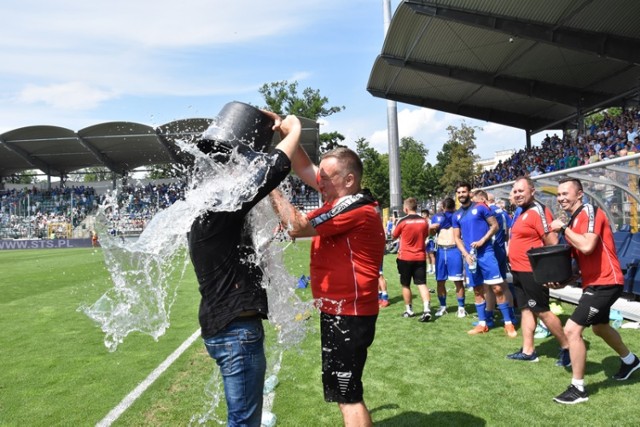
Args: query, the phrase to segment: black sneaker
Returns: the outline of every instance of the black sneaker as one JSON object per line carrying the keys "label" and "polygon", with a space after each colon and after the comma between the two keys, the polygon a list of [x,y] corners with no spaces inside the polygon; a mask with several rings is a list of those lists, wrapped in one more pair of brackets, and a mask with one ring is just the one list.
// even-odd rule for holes
{"label": "black sneaker", "polygon": [[404,312],[402,316],[402,317],[407,318],[414,317],[415,315],[415,313],[411,312]]}
{"label": "black sneaker", "polygon": [[514,353],[506,355],[507,359],[514,360],[532,362],[538,362],[539,360],[537,353],[535,351],[531,354],[527,354],[523,352],[521,347],[521,349],[520,350]]}
{"label": "black sneaker", "polygon": [[586,391],[581,391],[573,385],[570,385],[567,390],[554,398],[553,399],[555,402],[563,404],[575,404],[588,401],[588,396]]}
{"label": "black sneaker", "polygon": [[640,368],[640,359],[636,356],[633,363],[628,365],[622,362],[619,370],[612,378],[620,381],[627,380],[631,374],[635,371]]}
{"label": "black sneaker", "polygon": [[419,320],[421,322],[428,322],[430,321],[432,316],[430,312],[423,312],[423,313]]}
{"label": "black sneaker", "polygon": [[556,362],[555,365],[561,367],[570,367],[571,363],[570,354],[568,349],[561,349]]}

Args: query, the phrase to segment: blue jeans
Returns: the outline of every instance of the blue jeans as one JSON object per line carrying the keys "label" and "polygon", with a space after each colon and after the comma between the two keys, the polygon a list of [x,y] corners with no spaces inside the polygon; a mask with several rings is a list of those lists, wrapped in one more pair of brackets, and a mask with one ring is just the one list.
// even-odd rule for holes
{"label": "blue jeans", "polygon": [[266,360],[264,350],[264,332],[261,318],[255,317],[249,318],[238,318],[230,323],[215,336],[203,339],[208,352],[220,368],[223,381],[228,412],[228,426],[260,427],[263,399],[263,389],[266,367]]}

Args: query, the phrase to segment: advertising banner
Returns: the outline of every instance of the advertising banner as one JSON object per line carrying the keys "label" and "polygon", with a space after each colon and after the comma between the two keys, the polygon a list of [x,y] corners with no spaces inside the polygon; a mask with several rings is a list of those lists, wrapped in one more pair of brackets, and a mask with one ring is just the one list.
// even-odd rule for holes
{"label": "advertising banner", "polygon": [[0,240],[0,250],[29,249],[47,249],[70,248],[88,248],[92,247],[91,239],[86,238],[84,239],[61,239],[39,240]]}

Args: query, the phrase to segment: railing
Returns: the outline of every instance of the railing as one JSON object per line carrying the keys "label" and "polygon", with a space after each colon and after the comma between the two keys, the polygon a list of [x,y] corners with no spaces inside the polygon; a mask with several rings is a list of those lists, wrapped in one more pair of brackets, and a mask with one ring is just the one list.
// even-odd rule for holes
{"label": "railing", "polygon": [[[556,200],[557,182],[564,177],[568,177],[580,179],[582,183],[586,200],[604,210],[610,222],[615,229],[628,225],[632,232],[638,231],[638,217],[640,213],[640,196],[638,192],[640,181],[640,153],[624,157],[620,157],[574,168],[551,172],[533,177],[531,177],[536,187],[536,197],[553,211],[554,215],[560,215],[562,211]],[[482,188],[507,200],[514,181],[510,181]]]}

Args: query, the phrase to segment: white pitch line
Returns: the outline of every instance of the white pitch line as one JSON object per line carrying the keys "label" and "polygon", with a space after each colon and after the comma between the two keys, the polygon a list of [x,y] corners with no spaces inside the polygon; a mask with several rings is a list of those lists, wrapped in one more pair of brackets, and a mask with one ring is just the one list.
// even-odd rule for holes
{"label": "white pitch line", "polygon": [[96,425],[96,427],[108,427],[122,415],[148,387],[152,385],[163,372],[189,347],[200,335],[200,329],[198,329],[155,369],[133,390],[115,407],[100,421]]}

